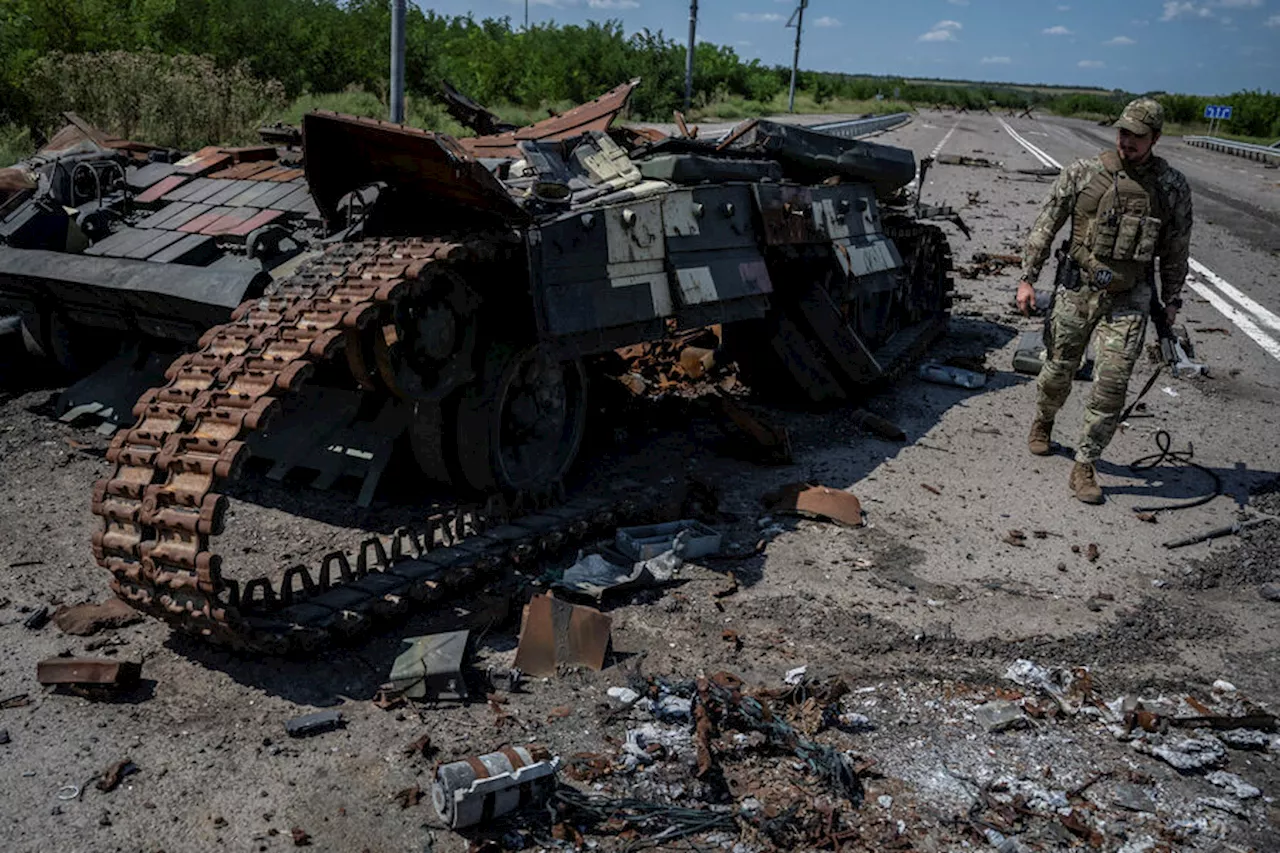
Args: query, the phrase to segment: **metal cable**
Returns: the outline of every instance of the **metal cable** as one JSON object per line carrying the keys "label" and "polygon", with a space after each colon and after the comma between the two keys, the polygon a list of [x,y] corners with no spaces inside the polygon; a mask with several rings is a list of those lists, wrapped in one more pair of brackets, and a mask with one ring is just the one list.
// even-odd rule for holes
{"label": "metal cable", "polygon": [[1212,493],[1188,501],[1157,505],[1134,507],[1134,512],[1169,511],[1187,509],[1204,505],[1222,494],[1222,482],[1220,476],[1212,470],[1193,461],[1194,451],[1192,444],[1188,442],[1187,451],[1171,451],[1171,435],[1163,428],[1155,433],[1155,441],[1159,452],[1138,458],[1129,464],[1128,468],[1134,473],[1155,468],[1165,461],[1178,465],[1197,469],[1210,477],[1213,483]]}

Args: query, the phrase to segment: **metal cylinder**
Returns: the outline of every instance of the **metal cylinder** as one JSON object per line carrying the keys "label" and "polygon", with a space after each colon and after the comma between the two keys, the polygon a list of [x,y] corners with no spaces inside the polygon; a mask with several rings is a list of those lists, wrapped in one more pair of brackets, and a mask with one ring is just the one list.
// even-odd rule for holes
{"label": "metal cylinder", "polygon": [[390,121],[402,124],[405,120],[404,103],[405,99],[404,88],[404,65],[405,43],[404,28],[406,8],[406,0],[392,0],[390,75]]}
{"label": "metal cylinder", "polygon": [[696,47],[697,4],[697,0],[691,0],[690,6],[689,33],[686,57],[684,110],[689,110],[691,106],[694,63],[694,58]]}
{"label": "metal cylinder", "polygon": [[439,816],[450,828],[457,829],[475,825],[533,803],[545,801],[556,786],[555,773],[561,762],[539,747],[505,747],[498,751],[441,765],[437,769],[432,792],[433,803]]}

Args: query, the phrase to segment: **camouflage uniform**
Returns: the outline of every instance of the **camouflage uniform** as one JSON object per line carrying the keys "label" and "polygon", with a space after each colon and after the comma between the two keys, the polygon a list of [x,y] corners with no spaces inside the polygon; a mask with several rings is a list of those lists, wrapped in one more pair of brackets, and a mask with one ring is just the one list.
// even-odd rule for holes
{"label": "camouflage uniform", "polygon": [[[1092,463],[1099,458],[1115,432],[1125,399],[1129,380],[1143,342],[1154,277],[1154,262],[1149,261],[1130,271],[1127,289],[1101,287],[1093,278],[1094,269],[1082,269],[1084,281],[1079,290],[1058,289],[1046,331],[1047,356],[1038,378],[1037,421],[1052,422],[1070,393],[1072,380],[1090,339],[1096,328],[1094,381],[1076,454],[1077,463]],[[1178,300],[1187,273],[1192,216],[1191,193],[1183,175],[1153,153],[1141,166],[1124,166],[1124,172],[1155,197],[1153,202],[1163,214],[1154,250],[1159,262],[1162,303]],[[1060,173],[1032,228],[1025,247],[1022,279],[1034,285],[1049,254],[1054,236],[1074,213],[1079,197],[1100,173],[1110,171],[1104,163],[1105,154],[1073,162]],[[1074,222],[1071,254],[1078,257],[1081,229]]]}

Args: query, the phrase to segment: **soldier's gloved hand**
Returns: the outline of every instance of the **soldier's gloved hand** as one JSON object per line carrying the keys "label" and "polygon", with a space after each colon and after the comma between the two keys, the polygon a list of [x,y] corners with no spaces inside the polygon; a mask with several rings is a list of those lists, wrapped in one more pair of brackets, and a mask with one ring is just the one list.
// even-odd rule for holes
{"label": "soldier's gloved hand", "polygon": [[1029,282],[1022,280],[1017,284],[1016,303],[1019,310],[1026,316],[1030,315],[1036,304],[1036,295],[1033,287]]}

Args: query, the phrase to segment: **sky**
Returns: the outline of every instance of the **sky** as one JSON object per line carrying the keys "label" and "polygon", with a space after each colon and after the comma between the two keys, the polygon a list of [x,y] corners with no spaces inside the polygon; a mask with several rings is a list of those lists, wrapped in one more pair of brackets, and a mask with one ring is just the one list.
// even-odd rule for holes
{"label": "sky", "polygon": [[[1169,0],[1065,0],[900,0],[893,2],[854,0],[808,0],[802,35],[801,68],[821,71],[1117,88],[1133,92],[1162,91],[1209,95],[1248,89],[1280,92],[1280,0],[1204,0],[1198,3]],[[758,59],[766,65],[791,65],[796,30],[785,27],[799,0],[700,0],[698,16],[698,39],[732,47],[744,59]],[[530,23],[580,24],[589,21],[619,20],[628,34],[647,28],[683,43],[688,38],[689,0],[528,0]],[[524,21],[525,0],[410,0],[441,15],[472,15],[477,19],[509,16],[517,27]]]}

